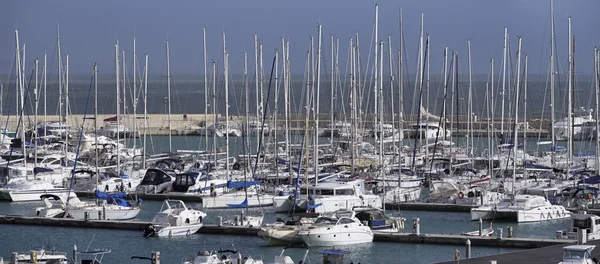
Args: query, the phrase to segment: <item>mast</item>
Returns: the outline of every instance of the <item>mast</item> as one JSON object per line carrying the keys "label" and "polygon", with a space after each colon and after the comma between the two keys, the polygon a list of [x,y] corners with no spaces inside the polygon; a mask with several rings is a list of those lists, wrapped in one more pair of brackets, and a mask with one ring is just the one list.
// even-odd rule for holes
{"label": "mast", "polygon": [[63,89],[62,84],[63,86],[62,57],[60,41],[60,28],[58,23],[57,25],[57,42],[58,64],[58,73],[59,95],[59,124],[60,126],[64,122],[63,117],[63,100],[62,95]]}
{"label": "mast", "polygon": [[491,92],[490,90],[490,95],[491,99],[489,103],[490,105],[490,110],[491,114],[490,123],[491,136],[490,141],[491,139],[490,148],[490,166],[489,168],[491,177],[494,177],[493,173],[494,165],[493,158],[494,160],[493,154],[494,156],[494,142],[493,138],[495,137],[495,127],[494,123],[495,113],[494,108],[495,110],[494,87],[494,60],[492,57],[490,60],[490,80],[491,78],[490,86]]}
{"label": "mast", "polygon": [[44,74],[43,78],[44,100],[44,111],[43,109],[44,115],[44,119],[43,117],[44,123],[44,136],[46,136],[47,132],[47,125],[46,127],[47,121],[47,75],[47,56],[48,55],[44,54]]}
{"label": "mast", "polygon": [[[320,98],[320,81],[321,65],[322,31],[322,25],[318,23],[318,37],[317,56],[316,79],[317,77],[316,86],[315,103],[314,107],[315,111],[315,118],[314,132],[315,134],[314,155],[313,161],[314,159],[315,179],[315,186],[319,185],[318,184],[318,152],[319,122],[319,118],[320,110],[319,112]],[[314,73],[313,76],[314,79]]]}
{"label": "mast", "polygon": [[597,48],[594,48],[594,71],[595,89],[596,111],[596,148],[595,165],[596,173],[600,175],[600,123],[598,122],[600,119],[600,114],[598,110],[600,107],[600,79],[599,81],[600,68],[599,59],[600,61],[598,50]]}
{"label": "mast", "polygon": [[[25,142],[24,112],[24,87],[23,74],[24,76],[23,70],[24,68],[20,65],[22,64],[21,59],[21,55],[19,41],[19,37],[18,30],[15,30],[16,55],[16,65],[17,71],[16,69],[18,83],[17,85],[20,95],[20,105],[15,106],[20,109],[19,113],[21,122],[21,126],[20,137],[22,141],[21,146],[23,158],[25,168],[27,163],[27,158]],[[15,97],[19,98],[19,96]]]}
{"label": "mast", "polygon": [[132,98],[133,102],[133,121],[134,119],[133,126],[134,134],[133,141],[133,149],[137,148],[136,147],[138,131],[137,124],[137,104],[138,100],[137,89],[137,80],[138,76],[136,74],[137,61],[136,46],[136,39],[134,36],[133,41],[133,94]]}
{"label": "mast", "polygon": [[[69,56],[67,53],[66,57],[65,76],[65,110],[64,115],[65,121],[65,125],[68,125],[69,119],[69,72]],[[65,149],[65,156],[67,151]]]}
{"label": "mast", "polygon": [[[284,100],[284,124],[285,148],[286,158],[290,160],[289,145],[289,120],[288,122],[289,116],[289,78],[288,74],[289,68],[288,59],[289,47],[286,47],[286,43],[285,38],[282,38],[282,44],[283,66]],[[292,172],[290,169],[290,176]]]}
{"label": "mast", "polygon": [[[244,89],[246,101],[245,107],[246,115],[246,131],[243,133],[246,140],[244,148],[244,153],[249,155],[247,156],[250,157],[250,150],[249,135],[248,131],[249,127],[249,117],[250,119],[249,107],[250,103],[248,99],[249,98],[248,75],[247,53],[245,52],[243,53],[244,57],[244,73],[243,71],[244,79]],[[244,168],[244,174],[245,176],[249,168]],[[250,165],[251,164],[246,165],[249,167]]]}
{"label": "mast", "polygon": [[[378,27],[379,25],[379,7],[377,3],[375,6],[375,24],[374,41],[375,45],[374,54],[374,86],[373,90],[374,94],[374,120],[373,127],[377,126],[378,113],[378,95],[379,75],[378,73],[379,69],[377,64],[379,59],[378,53],[379,49]],[[378,138],[377,133],[375,133],[375,137]],[[382,135],[382,130],[378,132]]]}
{"label": "mast", "polygon": [[[229,167],[230,163],[229,156],[230,158],[229,147],[229,104],[228,91],[229,87],[228,60],[228,56],[226,48],[226,40],[225,31],[222,34],[223,41],[223,45],[224,73],[225,95],[225,100],[226,122],[225,124],[226,128],[226,166],[227,176],[231,178]],[[257,158],[258,160],[258,155]]]}
{"label": "mast", "polygon": [[[257,105],[256,110],[256,118],[257,122],[260,121],[261,114],[260,110],[262,107],[262,103],[259,98],[260,89],[259,84],[259,69],[258,60],[259,62],[258,55],[258,40],[257,35],[258,34],[254,33],[254,46],[255,52],[254,50],[255,60],[255,79],[256,101]],[[255,131],[256,137],[256,144],[258,144],[260,138],[259,133]]]}
{"label": "mast", "polygon": [[357,121],[357,113],[356,106],[357,102],[356,81],[355,75],[356,73],[356,65],[355,48],[353,45],[353,40],[351,37],[350,42],[350,74],[351,96],[351,146],[352,144],[351,151],[351,175],[354,175],[355,171],[355,158],[356,153],[355,148],[355,144]]}
{"label": "mast", "polygon": [[[551,18],[550,16],[551,24],[551,40],[550,71],[550,88],[551,96],[550,100],[551,114],[551,137],[552,145],[551,147],[553,151],[555,147],[555,130],[554,126],[555,120],[555,64],[555,38],[554,21],[554,17],[553,0],[550,0],[550,8]],[[551,164],[554,165],[554,155],[551,155]]]}
{"label": "mast", "polygon": [[473,142],[472,128],[473,130],[472,119],[473,112],[472,105],[472,73],[471,50],[471,42],[469,39],[467,43],[468,45],[468,67],[469,75],[468,98],[468,107],[467,114],[468,118],[467,135],[468,133],[467,144],[468,150],[472,160],[473,157],[473,151],[474,147]]}
{"label": "mast", "polygon": [[148,72],[148,56],[146,53],[145,57],[144,78],[144,128],[143,149],[143,167],[145,170],[146,166],[146,153],[147,133],[148,121],[147,110],[147,106],[148,98],[147,94]]}
{"label": "mast", "polygon": [[[518,37],[517,63],[516,90],[515,108],[514,125],[513,159],[513,184],[516,180],[516,173],[517,161],[516,154],[518,143],[518,129],[517,125],[518,121],[519,96],[520,82],[520,76],[521,52],[521,37]],[[513,185],[512,192],[513,198],[515,194],[515,188],[514,184]]]}
{"label": "mast", "polygon": [[[334,109],[335,81],[334,77],[335,73],[335,69],[334,67],[335,63],[334,59],[335,53],[334,43],[334,39],[333,34],[330,38],[331,46],[331,75],[330,82],[331,92],[330,113],[330,127],[333,128],[334,124]],[[333,144],[333,133],[330,133],[330,144]]]}
{"label": "mast", "polygon": [[572,104],[573,84],[572,80],[573,72],[573,46],[572,37],[571,17],[568,18],[568,63],[568,90],[567,97],[568,99],[567,108],[568,113],[567,118],[568,120],[567,125],[568,145],[567,168],[568,166],[567,174],[570,169],[570,164],[572,157],[573,153],[572,146],[572,142],[573,138],[572,137],[571,130],[573,125],[572,121],[573,113]]}
{"label": "mast", "polygon": [[[279,77],[278,73],[279,61],[279,52],[277,49],[275,52],[275,86],[274,107],[274,111],[273,115],[274,121],[273,131],[274,135],[273,134],[274,142],[274,148],[275,156],[276,160],[279,160],[279,153],[277,145],[278,145],[277,137],[278,111],[279,86]],[[279,178],[279,169],[275,168],[276,177]],[[263,127],[261,127],[261,132],[263,129]]]}
{"label": "mast", "polygon": [[[378,100],[380,100],[378,105],[380,109],[377,109],[379,116],[379,120],[378,126],[380,135],[379,138],[379,163],[380,167],[379,172],[380,179],[383,179],[384,193],[385,198],[385,188],[386,186],[384,174],[383,143],[384,142],[383,123],[383,63],[383,45],[384,45],[383,41],[378,42],[380,53],[380,57],[375,59],[379,60],[379,79],[378,77],[379,83]],[[385,208],[385,202],[384,202],[383,208]]]}
{"label": "mast", "polygon": [[[527,99],[528,77],[528,55],[525,55],[524,68],[525,66],[524,73],[524,109],[524,115],[523,122],[524,126],[523,141],[523,161],[525,161],[525,157],[526,153],[525,149],[527,145],[527,134],[528,130],[527,113]],[[524,178],[528,178],[528,174],[526,169],[524,169]],[[518,67],[516,71],[519,71]]]}
{"label": "mast", "polygon": [[[392,135],[392,145],[396,145],[396,137],[395,122],[394,101],[394,85],[393,64],[393,57],[391,40],[391,36],[388,35],[388,52],[389,66],[390,84],[391,112]],[[383,109],[382,111],[382,119],[383,117]],[[395,156],[395,149],[393,155]],[[382,101],[383,103],[383,98]]]}
{"label": "mast", "polygon": [[[115,45],[115,59],[116,81],[116,107],[117,127],[117,131],[118,131],[120,115],[120,101],[119,103],[120,95],[120,84],[119,57],[119,45],[118,40]],[[120,175],[120,150],[119,133],[117,133],[117,143],[116,141],[117,149],[117,175]]]}
{"label": "mast", "polygon": [[504,136],[504,126],[505,106],[505,99],[506,77],[507,57],[507,29],[505,26],[504,31],[504,38],[503,59],[503,72],[502,89],[501,110],[501,135]]}
{"label": "mast", "polygon": [[37,161],[38,153],[37,149],[38,133],[37,134],[38,106],[39,102],[38,97],[39,86],[38,83],[39,61],[36,57],[35,64],[35,77],[34,98],[35,102],[34,107],[34,126],[33,130],[34,132],[33,136],[34,140],[34,162],[36,168],[37,166]]}
{"label": "mast", "polygon": [[216,143],[216,121],[217,117],[216,108],[216,69],[217,71],[216,63],[214,60],[212,63],[212,108],[214,116],[215,123],[214,126],[214,130],[212,133],[212,147],[214,152],[215,164],[216,166],[217,161],[216,156],[217,152]]}
{"label": "mast", "polygon": [[98,164],[99,160],[99,153],[98,130],[98,126],[97,122],[98,116],[98,84],[97,67],[97,63],[95,63],[94,66],[94,120],[94,128],[95,134],[94,138],[95,146],[94,150],[95,156],[95,172],[97,176],[97,180],[98,180],[100,173]]}
{"label": "mast", "polygon": [[[399,135],[402,137],[404,134],[403,129],[404,123],[404,119],[403,114],[404,108],[403,99],[404,95],[403,86],[404,88],[403,81],[403,70],[402,72],[403,64],[403,22],[402,7],[399,10],[399,27],[400,35],[398,57],[398,82],[399,104],[398,108],[399,114],[399,127],[400,131]],[[400,155],[398,161],[400,167],[403,160],[401,158],[402,152],[401,150],[398,155]],[[402,138],[399,139],[402,141]]]}
{"label": "mast", "polygon": [[[204,127],[205,131],[204,135],[205,143],[205,151],[208,151],[208,129],[207,131],[208,125],[208,97],[207,64],[207,59],[206,55],[207,51],[206,42],[206,27],[203,27],[203,51],[204,73],[204,97],[205,101],[204,108]],[[246,100],[248,100],[248,97],[246,97]]]}
{"label": "mast", "polygon": [[172,136],[171,115],[171,82],[170,61],[170,55],[169,44],[169,40],[167,40],[166,42],[166,46],[167,68],[167,88],[168,98],[167,96],[168,103],[167,101],[168,107],[168,119],[169,139],[169,151],[171,154],[172,150]]}

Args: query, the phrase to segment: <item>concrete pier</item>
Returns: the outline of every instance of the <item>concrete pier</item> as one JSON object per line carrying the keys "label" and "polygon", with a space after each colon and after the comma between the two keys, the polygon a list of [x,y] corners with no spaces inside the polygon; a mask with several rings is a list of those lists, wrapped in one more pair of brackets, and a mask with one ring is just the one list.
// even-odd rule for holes
{"label": "concrete pier", "polygon": [[[480,237],[445,234],[422,234],[416,235],[412,233],[396,233],[374,232],[374,241],[387,242],[429,244],[460,245],[464,245],[468,238],[474,246],[521,248],[535,248],[559,245],[576,242],[571,240],[553,239],[525,238],[512,238]],[[33,217],[13,215],[0,215],[0,224],[7,225],[28,225],[45,226],[68,227],[86,228],[109,229],[140,231],[140,237],[144,228],[151,222],[133,220],[129,221],[95,220],[79,220],[64,218],[51,218]],[[255,227],[221,226],[213,225],[204,225],[197,233],[212,234],[231,235],[254,236],[258,235],[259,228]]]}

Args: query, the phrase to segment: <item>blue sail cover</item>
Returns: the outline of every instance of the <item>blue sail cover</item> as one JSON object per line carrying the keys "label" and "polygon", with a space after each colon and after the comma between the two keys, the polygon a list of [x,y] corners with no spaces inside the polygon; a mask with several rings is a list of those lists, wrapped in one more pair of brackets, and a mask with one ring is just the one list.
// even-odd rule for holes
{"label": "blue sail cover", "polygon": [[237,208],[241,208],[246,207],[248,206],[248,202],[247,197],[242,203],[238,204],[227,204],[228,207]]}
{"label": "blue sail cover", "polygon": [[115,204],[124,207],[131,207],[131,204],[124,199],[120,198],[110,198],[112,199],[108,199],[108,204]]}
{"label": "blue sail cover", "polygon": [[313,209],[318,207],[322,205],[322,203],[320,203],[312,205],[309,203],[307,203],[307,209]]}
{"label": "blue sail cover", "polygon": [[53,172],[54,170],[50,168],[40,167],[34,167],[33,171],[34,173],[34,175],[36,175],[41,172]]}
{"label": "blue sail cover", "polygon": [[578,181],[578,184],[600,184],[600,176],[595,176],[591,177]]}
{"label": "blue sail cover", "polygon": [[243,182],[245,181],[235,182],[234,182],[230,180],[227,183],[227,188],[231,189],[238,188],[250,187],[251,186],[260,184],[260,181],[256,180],[257,181],[249,181]]}
{"label": "blue sail cover", "polygon": [[112,193],[110,194],[102,192],[98,190],[96,190],[96,197],[100,199],[106,199],[113,198],[111,199],[122,198],[126,198],[127,194],[126,192],[122,192]]}

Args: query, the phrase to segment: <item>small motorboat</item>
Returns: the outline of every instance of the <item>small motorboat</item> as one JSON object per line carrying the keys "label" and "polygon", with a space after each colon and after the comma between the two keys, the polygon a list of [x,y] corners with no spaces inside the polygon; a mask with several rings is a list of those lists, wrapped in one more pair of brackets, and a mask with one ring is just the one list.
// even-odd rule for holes
{"label": "small motorboat", "polygon": [[479,230],[475,231],[467,232],[461,234],[461,235],[468,236],[481,236],[483,237],[488,236],[492,236],[494,232],[493,228],[489,227],[491,228],[482,229],[481,234]]}
{"label": "small motorboat", "polygon": [[179,200],[165,200],[160,212],[156,214],[151,223],[145,228],[144,235],[146,237],[152,236],[159,237],[168,237],[194,234],[203,226],[203,219],[207,216],[204,212],[187,207],[183,201]]}
{"label": "small motorboat", "polygon": [[34,249],[29,252],[25,253],[14,253],[11,257],[11,263],[29,263],[48,264],[52,263],[53,264],[68,264],[69,260],[66,252],[47,251],[42,248],[37,248],[39,249]]}
{"label": "small motorboat", "polygon": [[563,247],[564,252],[563,255],[563,260],[558,264],[595,264],[597,263],[592,256],[592,251],[597,246],[593,245],[571,245]]}

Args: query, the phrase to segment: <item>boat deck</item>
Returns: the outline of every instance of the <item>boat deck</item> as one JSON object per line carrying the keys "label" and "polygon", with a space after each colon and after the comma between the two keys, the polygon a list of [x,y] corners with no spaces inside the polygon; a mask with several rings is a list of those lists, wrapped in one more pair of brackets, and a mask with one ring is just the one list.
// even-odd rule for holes
{"label": "boat deck", "polygon": [[[490,263],[490,261],[495,261],[499,264],[506,263],[522,263],[535,264],[558,263],[562,261],[563,253],[563,247],[570,244],[566,244],[562,245],[557,245],[539,248],[524,250],[501,254],[488,256],[479,257],[468,259],[460,258],[460,264],[477,263]],[[595,249],[592,253],[592,257],[595,258],[600,259],[600,249]],[[598,247],[600,244],[600,240],[596,240],[594,241],[588,241],[587,245],[595,245]],[[439,262],[444,264],[457,263],[459,261],[449,261],[447,262]],[[459,249],[464,257],[465,249]]]}

